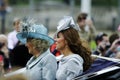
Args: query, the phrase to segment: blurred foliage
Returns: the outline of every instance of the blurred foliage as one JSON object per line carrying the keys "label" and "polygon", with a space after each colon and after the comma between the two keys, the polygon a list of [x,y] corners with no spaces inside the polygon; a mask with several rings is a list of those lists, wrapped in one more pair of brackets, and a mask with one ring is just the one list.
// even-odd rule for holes
{"label": "blurred foliage", "polygon": [[15,5],[28,4],[29,2],[29,0],[8,0],[10,5]]}
{"label": "blurred foliage", "polygon": [[117,6],[118,4],[118,0],[92,0],[93,7],[94,6]]}
{"label": "blurred foliage", "polygon": [[[118,4],[118,0],[90,0],[92,1],[92,5],[95,6],[117,6]],[[82,3],[80,1],[82,0],[75,0],[76,5],[80,5]],[[70,1],[71,0],[69,0],[69,1]]]}
{"label": "blurred foliage", "polygon": [[[91,0],[94,7],[95,6],[117,6],[118,4],[118,0]],[[29,4],[29,1],[31,0],[9,0],[9,3],[12,5],[18,5],[25,4]],[[55,1],[62,1],[69,5],[70,4],[70,0],[52,0]],[[75,5],[80,5],[80,1],[82,0],[73,0],[75,1]],[[44,1],[46,0],[32,0],[36,3],[37,2]]]}
{"label": "blurred foliage", "polygon": [[[91,0],[94,7],[95,6],[117,6],[118,4],[118,0]],[[81,3],[81,0],[75,0],[75,4],[78,5],[82,4]],[[61,0],[63,1],[67,4],[70,4],[70,0]]]}
{"label": "blurred foliage", "polygon": [[[25,4],[29,4],[30,0],[9,0],[9,4],[11,4],[11,5],[25,5]],[[45,1],[45,0],[32,0],[34,3],[38,3],[42,1]],[[64,1],[64,0],[53,0],[53,1]],[[48,1],[46,0],[46,1]]]}

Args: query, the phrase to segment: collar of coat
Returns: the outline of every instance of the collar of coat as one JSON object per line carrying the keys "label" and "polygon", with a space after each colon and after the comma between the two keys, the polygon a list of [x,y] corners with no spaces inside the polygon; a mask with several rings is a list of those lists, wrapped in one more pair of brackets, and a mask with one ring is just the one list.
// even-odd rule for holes
{"label": "collar of coat", "polygon": [[34,56],[30,58],[31,59],[27,62],[26,67],[27,69],[31,69],[33,67],[45,56],[49,53],[49,48],[47,51],[42,54],[37,58],[34,60]]}

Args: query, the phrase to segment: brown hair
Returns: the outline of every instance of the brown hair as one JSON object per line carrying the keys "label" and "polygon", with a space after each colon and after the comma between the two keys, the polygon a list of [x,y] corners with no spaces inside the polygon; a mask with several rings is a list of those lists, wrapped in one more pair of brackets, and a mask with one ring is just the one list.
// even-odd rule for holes
{"label": "brown hair", "polygon": [[16,19],[15,17],[13,21],[13,25],[14,27],[16,23],[19,24],[20,22],[20,18],[16,17]]}
{"label": "brown hair", "polygon": [[109,36],[109,41],[111,45],[116,39],[119,39],[119,37],[118,33],[114,33]]}
{"label": "brown hair", "polygon": [[86,71],[90,66],[92,62],[91,56],[89,55],[91,55],[91,51],[90,48],[89,48],[85,45],[84,47],[83,43],[84,44],[80,38],[78,32],[78,31],[71,27],[69,29],[63,30],[58,33],[62,33],[65,39],[68,43],[68,45],[72,52],[79,55],[83,58],[84,61],[83,66],[84,71]]}

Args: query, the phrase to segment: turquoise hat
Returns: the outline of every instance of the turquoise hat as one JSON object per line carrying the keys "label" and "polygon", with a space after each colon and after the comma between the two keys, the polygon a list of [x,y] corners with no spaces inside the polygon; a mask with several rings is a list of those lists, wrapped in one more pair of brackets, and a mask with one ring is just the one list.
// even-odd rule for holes
{"label": "turquoise hat", "polygon": [[21,29],[19,33],[17,34],[17,38],[23,43],[25,44],[28,37],[29,38],[42,39],[43,39],[49,42],[51,46],[54,42],[54,40],[50,37],[49,37],[47,33],[48,33],[47,28],[42,25],[43,24],[38,25],[30,22],[30,21],[27,20],[21,23]]}

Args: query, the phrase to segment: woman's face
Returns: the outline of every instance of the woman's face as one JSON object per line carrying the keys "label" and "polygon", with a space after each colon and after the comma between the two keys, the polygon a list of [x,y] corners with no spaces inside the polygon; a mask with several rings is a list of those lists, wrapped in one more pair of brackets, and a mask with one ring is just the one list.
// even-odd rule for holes
{"label": "woman's face", "polygon": [[28,49],[29,53],[34,55],[34,53],[33,50],[34,52],[33,46],[31,42],[27,41],[26,46]]}
{"label": "woman's face", "polygon": [[81,28],[85,27],[86,23],[86,20],[82,19],[82,20],[78,22],[79,27]]}
{"label": "woman's face", "polygon": [[61,51],[62,50],[65,48],[66,44],[66,42],[62,33],[58,33],[58,35],[56,39],[55,38],[56,46],[57,50]]}
{"label": "woman's face", "polygon": [[81,17],[79,21],[78,20],[78,24],[80,28],[84,28],[86,24],[86,17]]}
{"label": "woman's face", "polygon": [[17,32],[21,31],[20,30],[20,28],[19,24],[20,26],[20,21],[19,20],[15,22],[14,27]]}

